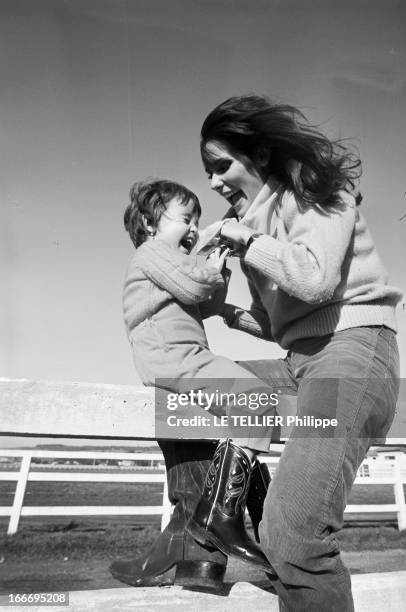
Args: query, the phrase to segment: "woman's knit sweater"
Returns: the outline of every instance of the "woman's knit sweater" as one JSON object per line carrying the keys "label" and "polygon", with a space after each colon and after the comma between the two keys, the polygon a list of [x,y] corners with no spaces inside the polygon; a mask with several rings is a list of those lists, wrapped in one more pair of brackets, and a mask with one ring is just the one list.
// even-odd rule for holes
{"label": "woman's knit sweater", "polygon": [[342,203],[329,211],[313,206],[299,206],[293,194],[270,181],[264,187],[240,222],[253,229],[258,236],[251,244],[241,262],[243,271],[247,277],[253,300],[251,310],[237,309],[232,327],[259,336],[277,341],[284,348],[290,348],[295,341],[302,338],[326,335],[347,328],[370,325],[384,325],[396,331],[395,307],[403,295],[398,289],[388,285],[388,278],[363,217],[350,194],[342,192]]}

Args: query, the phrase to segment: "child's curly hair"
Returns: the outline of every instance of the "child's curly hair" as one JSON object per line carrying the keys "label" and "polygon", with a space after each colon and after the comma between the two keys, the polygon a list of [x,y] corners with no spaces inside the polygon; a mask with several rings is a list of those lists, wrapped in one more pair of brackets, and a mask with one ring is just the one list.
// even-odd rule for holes
{"label": "child's curly hair", "polygon": [[165,211],[170,200],[176,198],[182,205],[186,205],[192,200],[194,207],[193,211],[200,217],[201,213],[201,208],[200,203],[196,195],[185,186],[169,180],[148,178],[148,179],[134,183],[130,191],[130,203],[127,207],[124,214],[124,225],[129,234],[132,241],[136,248],[140,246],[147,238],[150,234],[146,224],[156,228],[161,217]]}

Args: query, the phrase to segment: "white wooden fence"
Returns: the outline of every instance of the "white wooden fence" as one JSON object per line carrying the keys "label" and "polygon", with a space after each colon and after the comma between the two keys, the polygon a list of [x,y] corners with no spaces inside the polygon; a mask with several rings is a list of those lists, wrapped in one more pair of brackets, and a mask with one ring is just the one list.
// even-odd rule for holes
{"label": "white wooden fence", "polygon": [[[93,471],[87,466],[73,466],[81,471],[62,471],[50,470],[32,471],[32,458],[81,459],[125,460],[138,461],[144,460],[157,461],[163,461],[162,453],[120,453],[97,451],[57,451],[27,450],[0,450],[0,457],[21,457],[20,471],[0,470],[0,481],[17,481],[13,502],[13,506],[0,506],[0,516],[10,516],[7,534],[11,535],[17,532],[21,516],[72,516],[161,515],[161,528],[163,529],[169,521],[171,512],[171,505],[168,499],[166,476],[165,472],[157,473],[99,472]],[[23,506],[26,487],[28,481],[81,482],[112,482],[163,483],[163,500],[162,505],[150,506]]]}
{"label": "white wooden fence", "polygon": [[[20,470],[0,469],[0,481],[17,481],[13,504],[12,506],[0,506],[0,516],[10,516],[7,534],[11,535],[17,532],[21,516],[92,516],[135,515],[161,515],[161,529],[165,527],[170,518],[171,506],[168,499],[166,477],[165,473],[97,472],[83,465],[74,465],[75,471],[46,471],[45,467],[39,471],[32,470],[32,458],[79,459],[127,460],[136,462],[142,460],[163,461],[162,453],[125,453],[94,451],[44,451],[36,450],[0,450],[0,457],[8,457],[21,458]],[[163,505],[148,506],[23,506],[27,481],[126,482],[163,483]],[[372,466],[371,459],[366,459],[357,476],[355,484],[381,485],[392,484],[394,490],[395,504],[347,505],[345,514],[366,513],[396,513],[399,530],[406,529],[406,505],[403,484],[406,480],[406,476],[402,469],[405,455],[400,452],[394,452],[390,462],[386,467],[387,474],[377,477],[368,476],[365,466]],[[268,464],[271,472],[275,469],[279,458],[264,457],[260,459]]]}

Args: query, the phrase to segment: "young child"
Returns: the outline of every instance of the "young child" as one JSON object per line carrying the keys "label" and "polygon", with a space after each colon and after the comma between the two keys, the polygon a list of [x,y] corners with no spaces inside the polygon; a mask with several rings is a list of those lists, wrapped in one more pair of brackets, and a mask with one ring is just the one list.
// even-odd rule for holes
{"label": "young child", "polygon": [[[198,224],[201,210],[198,198],[184,186],[165,180],[147,180],[135,183],[130,192],[131,202],[125,211],[124,222],[136,250],[131,260],[125,281],[123,301],[124,317],[137,371],[145,385],[157,386],[157,379],[165,379],[167,391],[178,393],[185,390],[185,383],[195,389],[210,390],[224,380],[238,381],[246,393],[271,390],[263,382],[229,359],[215,355],[210,351],[203,325],[204,318],[220,312],[224,303],[226,288],[222,272],[227,252],[216,251],[203,263],[190,253],[197,240]],[[227,555],[234,555],[269,572],[271,568],[259,547],[247,535],[244,525],[244,513],[255,454],[268,451],[273,428],[264,426],[257,438],[252,433],[234,443],[228,439],[219,445],[207,475],[212,494],[210,499],[202,499],[199,504],[199,522],[187,528],[200,543],[215,546]],[[268,406],[259,408],[256,414],[270,413]],[[216,414],[225,410],[216,406]],[[232,409],[242,411],[233,405]]]}

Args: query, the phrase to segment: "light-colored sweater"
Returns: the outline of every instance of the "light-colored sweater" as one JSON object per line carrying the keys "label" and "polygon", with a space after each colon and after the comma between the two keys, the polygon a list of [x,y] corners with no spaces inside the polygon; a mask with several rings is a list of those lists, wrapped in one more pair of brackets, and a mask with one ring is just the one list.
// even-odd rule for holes
{"label": "light-colored sweater", "polygon": [[190,379],[197,378],[217,379],[222,378],[254,378],[251,374],[230,360],[213,354],[209,349],[202,319],[221,312],[226,292],[226,284],[222,275],[213,268],[201,263],[196,256],[186,255],[159,239],[147,241],[137,248],[130,262],[124,286],[123,299],[124,320],[131,345],[136,368],[144,385],[157,385],[157,379],[167,379],[167,387],[174,391],[189,390]]}
{"label": "light-colored sweater", "polygon": [[396,331],[395,307],[402,297],[400,290],[389,285],[387,273],[377,252],[364,219],[356,205],[353,196],[345,192],[341,193],[342,204],[329,211],[313,206],[300,207],[293,193],[285,190],[270,180],[261,191],[240,222],[253,229],[259,235],[251,244],[241,262],[243,271],[247,277],[253,300],[250,310],[237,309],[232,327],[276,341],[284,348],[290,348],[295,341],[303,338],[327,335],[351,327],[374,325],[384,325]]}

